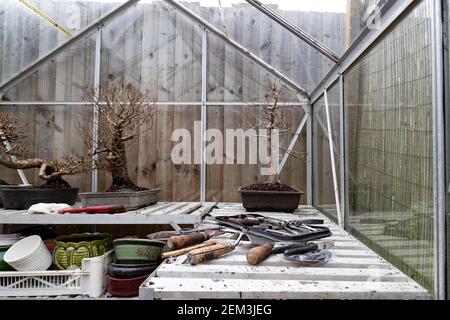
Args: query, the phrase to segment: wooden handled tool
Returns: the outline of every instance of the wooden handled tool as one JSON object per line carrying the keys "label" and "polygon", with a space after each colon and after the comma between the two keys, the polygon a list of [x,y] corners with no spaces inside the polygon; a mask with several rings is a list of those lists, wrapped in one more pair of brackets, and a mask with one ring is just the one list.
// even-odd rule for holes
{"label": "wooden handled tool", "polygon": [[195,249],[211,246],[216,244],[216,242],[211,240],[207,241],[206,241],[200,244],[185,248],[173,251],[163,253],[161,256],[162,259],[179,256],[190,252],[191,251]]}
{"label": "wooden handled tool", "polygon": [[215,245],[194,250],[189,252],[188,257],[188,261],[191,265],[195,265],[207,261],[218,258],[219,257],[234,250],[234,249],[239,243],[245,233],[241,233],[238,238],[233,244],[227,243],[220,243]]}
{"label": "wooden handled tool", "polygon": [[247,262],[251,265],[257,265],[271,255],[273,248],[273,244],[272,242],[268,242],[260,246],[250,249],[247,254]]}
{"label": "wooden handled tool", "polygon": [[120,213],[128,211],[126,207],[122,205],[106,205],[102,206],[91,206],[83,208],[73,208],[61,209],[58,211],[60,214],[71,213],[89,213],[93,214],[100,213],[110,213],[108,214],[116,213]]}
{"label": "wooden handled tool", "polygon": [[205,232],[197,232],[199,233],[195,233],[183,235],[173,236],[168,239],[167,244],[168,248],[172,250],[175,250],[198,244],[199,244],[210,239],[210,234],[209,234]]}
{"label": "wooden handled tool", "polygon": [[229,220],[229,221],[241,224],[245,226],[252,226],[259,225],[261,222],[259,220],[250,218],[235,218],[231,217],[227,219]]}

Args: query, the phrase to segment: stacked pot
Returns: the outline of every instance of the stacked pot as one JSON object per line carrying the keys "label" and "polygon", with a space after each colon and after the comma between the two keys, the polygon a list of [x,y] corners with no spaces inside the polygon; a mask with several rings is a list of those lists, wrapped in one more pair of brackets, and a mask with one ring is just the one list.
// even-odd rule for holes
{"label": "stacked pot", "polygon": [[6,252],[3,257],[4,262],[13,268],[18,271],[46,271],[52,264],[52,256],[41,237],[37,235],[33,235],[22,239],[14,243]]}
{"label": "stacked pot", "polygon": [[123,238],[112,241],[115,252],[115,262],[108,267],[107,286],[107,290],[110,295],[118,297],[132,297],[138,295],[140,286],[157,267],[159,265],[165,242],[156,240],[132,238]]}

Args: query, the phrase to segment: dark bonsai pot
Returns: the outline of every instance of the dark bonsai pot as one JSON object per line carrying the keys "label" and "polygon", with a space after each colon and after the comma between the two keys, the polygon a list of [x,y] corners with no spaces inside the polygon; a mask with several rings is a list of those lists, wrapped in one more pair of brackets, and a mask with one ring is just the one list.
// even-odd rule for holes
{"label": "dark bonsai pot", "polygon": [[298,208],[301,196],[305,193],[301,191],[271,191],[249,190],[244,190],[240,189],[239,191],[241,195],[243,205],[246,210],[250,212],[258,211],[281,212],[293,212]]}
{"label": "dark bonsai pot", "polygon": [[44,188],[34,187],[12,186],[2,186],[1,191],[1,196],[4,208],[7,209],[14,209],[21,210],[28,209],[31,205],[39,203],[65,203],[72,206],[77,200],[78,188]]}
{"label": "dark bonsai pot", "polygon": [[4,188],[2,187],[6,187],[23,188],[29,188],[32,186],[30,185],[19,185],[7,184],[3,184],[3,182],[0,186],[0,207],[3,207],[3,203],[1,195],[1,190]]}

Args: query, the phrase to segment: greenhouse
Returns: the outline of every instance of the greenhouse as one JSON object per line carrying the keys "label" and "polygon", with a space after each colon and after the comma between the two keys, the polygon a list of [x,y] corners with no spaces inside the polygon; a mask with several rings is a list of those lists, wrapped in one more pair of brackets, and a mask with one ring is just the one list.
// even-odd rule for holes
{"label": "greenhouse", "polygon": [[45,297],[72,299],[392,299],[447,300],[449,291],[447,208],[450,204],[450,155],[446,147],[450,135],[447,111],[449,100],[449,2],[445,0],[159,0],[0,0],[0,243],[0,300]]}

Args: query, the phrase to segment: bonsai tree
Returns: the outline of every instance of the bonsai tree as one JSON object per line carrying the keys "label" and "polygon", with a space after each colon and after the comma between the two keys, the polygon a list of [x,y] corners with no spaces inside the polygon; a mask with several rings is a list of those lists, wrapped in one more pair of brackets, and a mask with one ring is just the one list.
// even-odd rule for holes
{"label": "bonsai tree", "polygon": [[81,156],[67,156],[60,160],[46,159],[28,157],[29,152],[25,145],[27,137],[26,130],[27,125],[20,125],[16,119],[5,113],[0,112],[0,138],[3,140],[0,144],[0,165],[12,169],[28,169],[37,168],[39,177],[46,182],[39,187],[50,188],[70,188],[70,186],[63,178],[63,176],[76,175],[90,171],[92,166],[90,157],[88,154]]}
{"label": "bonsai tree", "polygon": [[[284,87],[281,87],[278,83],[270,82],[269,85],[268,95],[271,101],[261,106],[256,116],[250,116],[249,126],[255,129],[266,129],[267,135],[267,146],[268,166],[272,171],[266,183],[252,185],[242,188],[245,190],[263,190],[296,191],[296,190],[286,185],[281,184],[278,172],[275,168],[276,161],[280,160],[275,158],[272,142],[274,138],[275,130],[282,134],[287,132],[291,132],[291,128],[288,124],[282,112],[282,105],[281,103],[284,99]],[[288,152],[280,146],[276,146],[281,150]],[[294,153],[292,150],[290,153]]]}
{"label": "bonsai tree", "polygon": [[[84,100],[90,102],[94,105],[94,112],[98,113],[99,134],[94,136],[87,126],[81,130],[86,144],[92,151],[92,155],[98,155],[97,167],[109,171],[112,177],[112,183],[107,192],[111,192],[129,190],[136,191],[147,190],[138,186],[129,178],[128,171],[127,150],[140,134],[151,129],[155,112],[152,99],[135,88],[131,85],[123,86],[116,82],[108,82],[99,86],[93,90],[87,90],[84,96]],[[84,122],[91,123],[91,117]],[[142,124],[146,124],[145,128],[141,130]]]}

